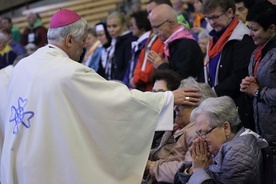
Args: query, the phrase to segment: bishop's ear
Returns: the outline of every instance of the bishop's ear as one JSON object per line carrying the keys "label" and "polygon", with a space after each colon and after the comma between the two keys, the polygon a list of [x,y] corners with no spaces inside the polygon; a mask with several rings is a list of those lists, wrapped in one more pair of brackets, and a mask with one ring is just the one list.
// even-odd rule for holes
{"label": "bishop's ear", "polygon": [[68,34],[65,39],[65,43],[67,46],[68,47],[72,47],[73,43],[73,39],[74,39],[72,35],[70,34]]}

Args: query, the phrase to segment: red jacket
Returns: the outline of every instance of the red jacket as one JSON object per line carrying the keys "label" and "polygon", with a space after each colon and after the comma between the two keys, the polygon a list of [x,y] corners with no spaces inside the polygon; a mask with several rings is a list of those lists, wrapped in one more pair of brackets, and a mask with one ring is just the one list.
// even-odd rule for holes
{"label": "red jacket", "polygon": [[151,30],[151,33],[145,46],[141,51],[137,64],[134,71],[133,81],[136,86],[136,88],[142,91],[151,91],[152,87],[151,77],[154,70],[155,70],[151,63],[147,60],[145,66],[144,70],[142,70],[143,65],[145,57],[145,52],[151,50],[155,51],[155,52],[160,54],[163,55],[164,49],[164,44],[162,40],[160,40]]}
{"label": "red jacket", "polygon": [[[41,47],[46,45],[47,43],[47,30],[44,26],[40,25],[41,26],[33,27],[35,28],[26,27],[23,32],[21,38],[21,44],[24,46],[28,44],[29,43],[34,43],[37,47]],[[33,34],[33,36],[29,36],[29,34]]]}

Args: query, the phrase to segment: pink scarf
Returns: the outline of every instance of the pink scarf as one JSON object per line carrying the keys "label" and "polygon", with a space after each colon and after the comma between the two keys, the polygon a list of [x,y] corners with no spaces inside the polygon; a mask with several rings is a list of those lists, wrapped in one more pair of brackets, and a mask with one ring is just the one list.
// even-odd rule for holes
{"label": "pink scarf", "polygon": [[166,57],[170,57],[169,51],[169,47],[170,43],[176,40],[185,38],[187,39],[191,39],[195,40],[194,39],[192,35],[183,25],[179,25],[173,33],[164,43],[165,44],[164,49],[164,53]]}

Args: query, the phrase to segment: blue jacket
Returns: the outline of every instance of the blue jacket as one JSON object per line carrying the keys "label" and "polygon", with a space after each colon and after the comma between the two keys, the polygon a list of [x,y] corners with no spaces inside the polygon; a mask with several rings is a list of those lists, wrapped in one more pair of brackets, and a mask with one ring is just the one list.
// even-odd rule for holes
{"label": "blue jacket", "polygon": [[91,57],[89,62],[88,67],[92,68],[95,72],[98,72],[101,59],[102,51],[103,47],[101,46],[99,47],[97,47],[93,53]]}

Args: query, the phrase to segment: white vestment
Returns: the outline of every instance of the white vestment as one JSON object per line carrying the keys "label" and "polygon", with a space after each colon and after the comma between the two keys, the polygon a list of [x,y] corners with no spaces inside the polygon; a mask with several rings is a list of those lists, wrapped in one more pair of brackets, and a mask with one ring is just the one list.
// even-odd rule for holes
{"label": "white vestment", "polygon": [[[13,66],[11,64],[0,70],[0,106],[0,159],[1,157],[2,149],[4,138],[4,117],[6,106],[7,98],[7,94],[8,84],[10,80],[10,76],[13,70]],[[0,176],[0,182],[1,180],[1,174]],[[0,163],[1,165],[1,161]]]}
{"label": "white vestment", "polygon": [[8,101],[5,122],[5,136],[1,166],[2,184],[109,184],[136,184],[140,183],[149,152],[154,132],[158,124],[159,130],[172,129],[173,117],[173,96],[172,92],[158,93],[144,93],[137,90],[129,91],[125,85],[117,82],[107,81],[89,68],[70,59],[64,52],[57,48],[46,46],[38,49],[35,53],[20,61],[16,66],[12,74],[8,91]]}

